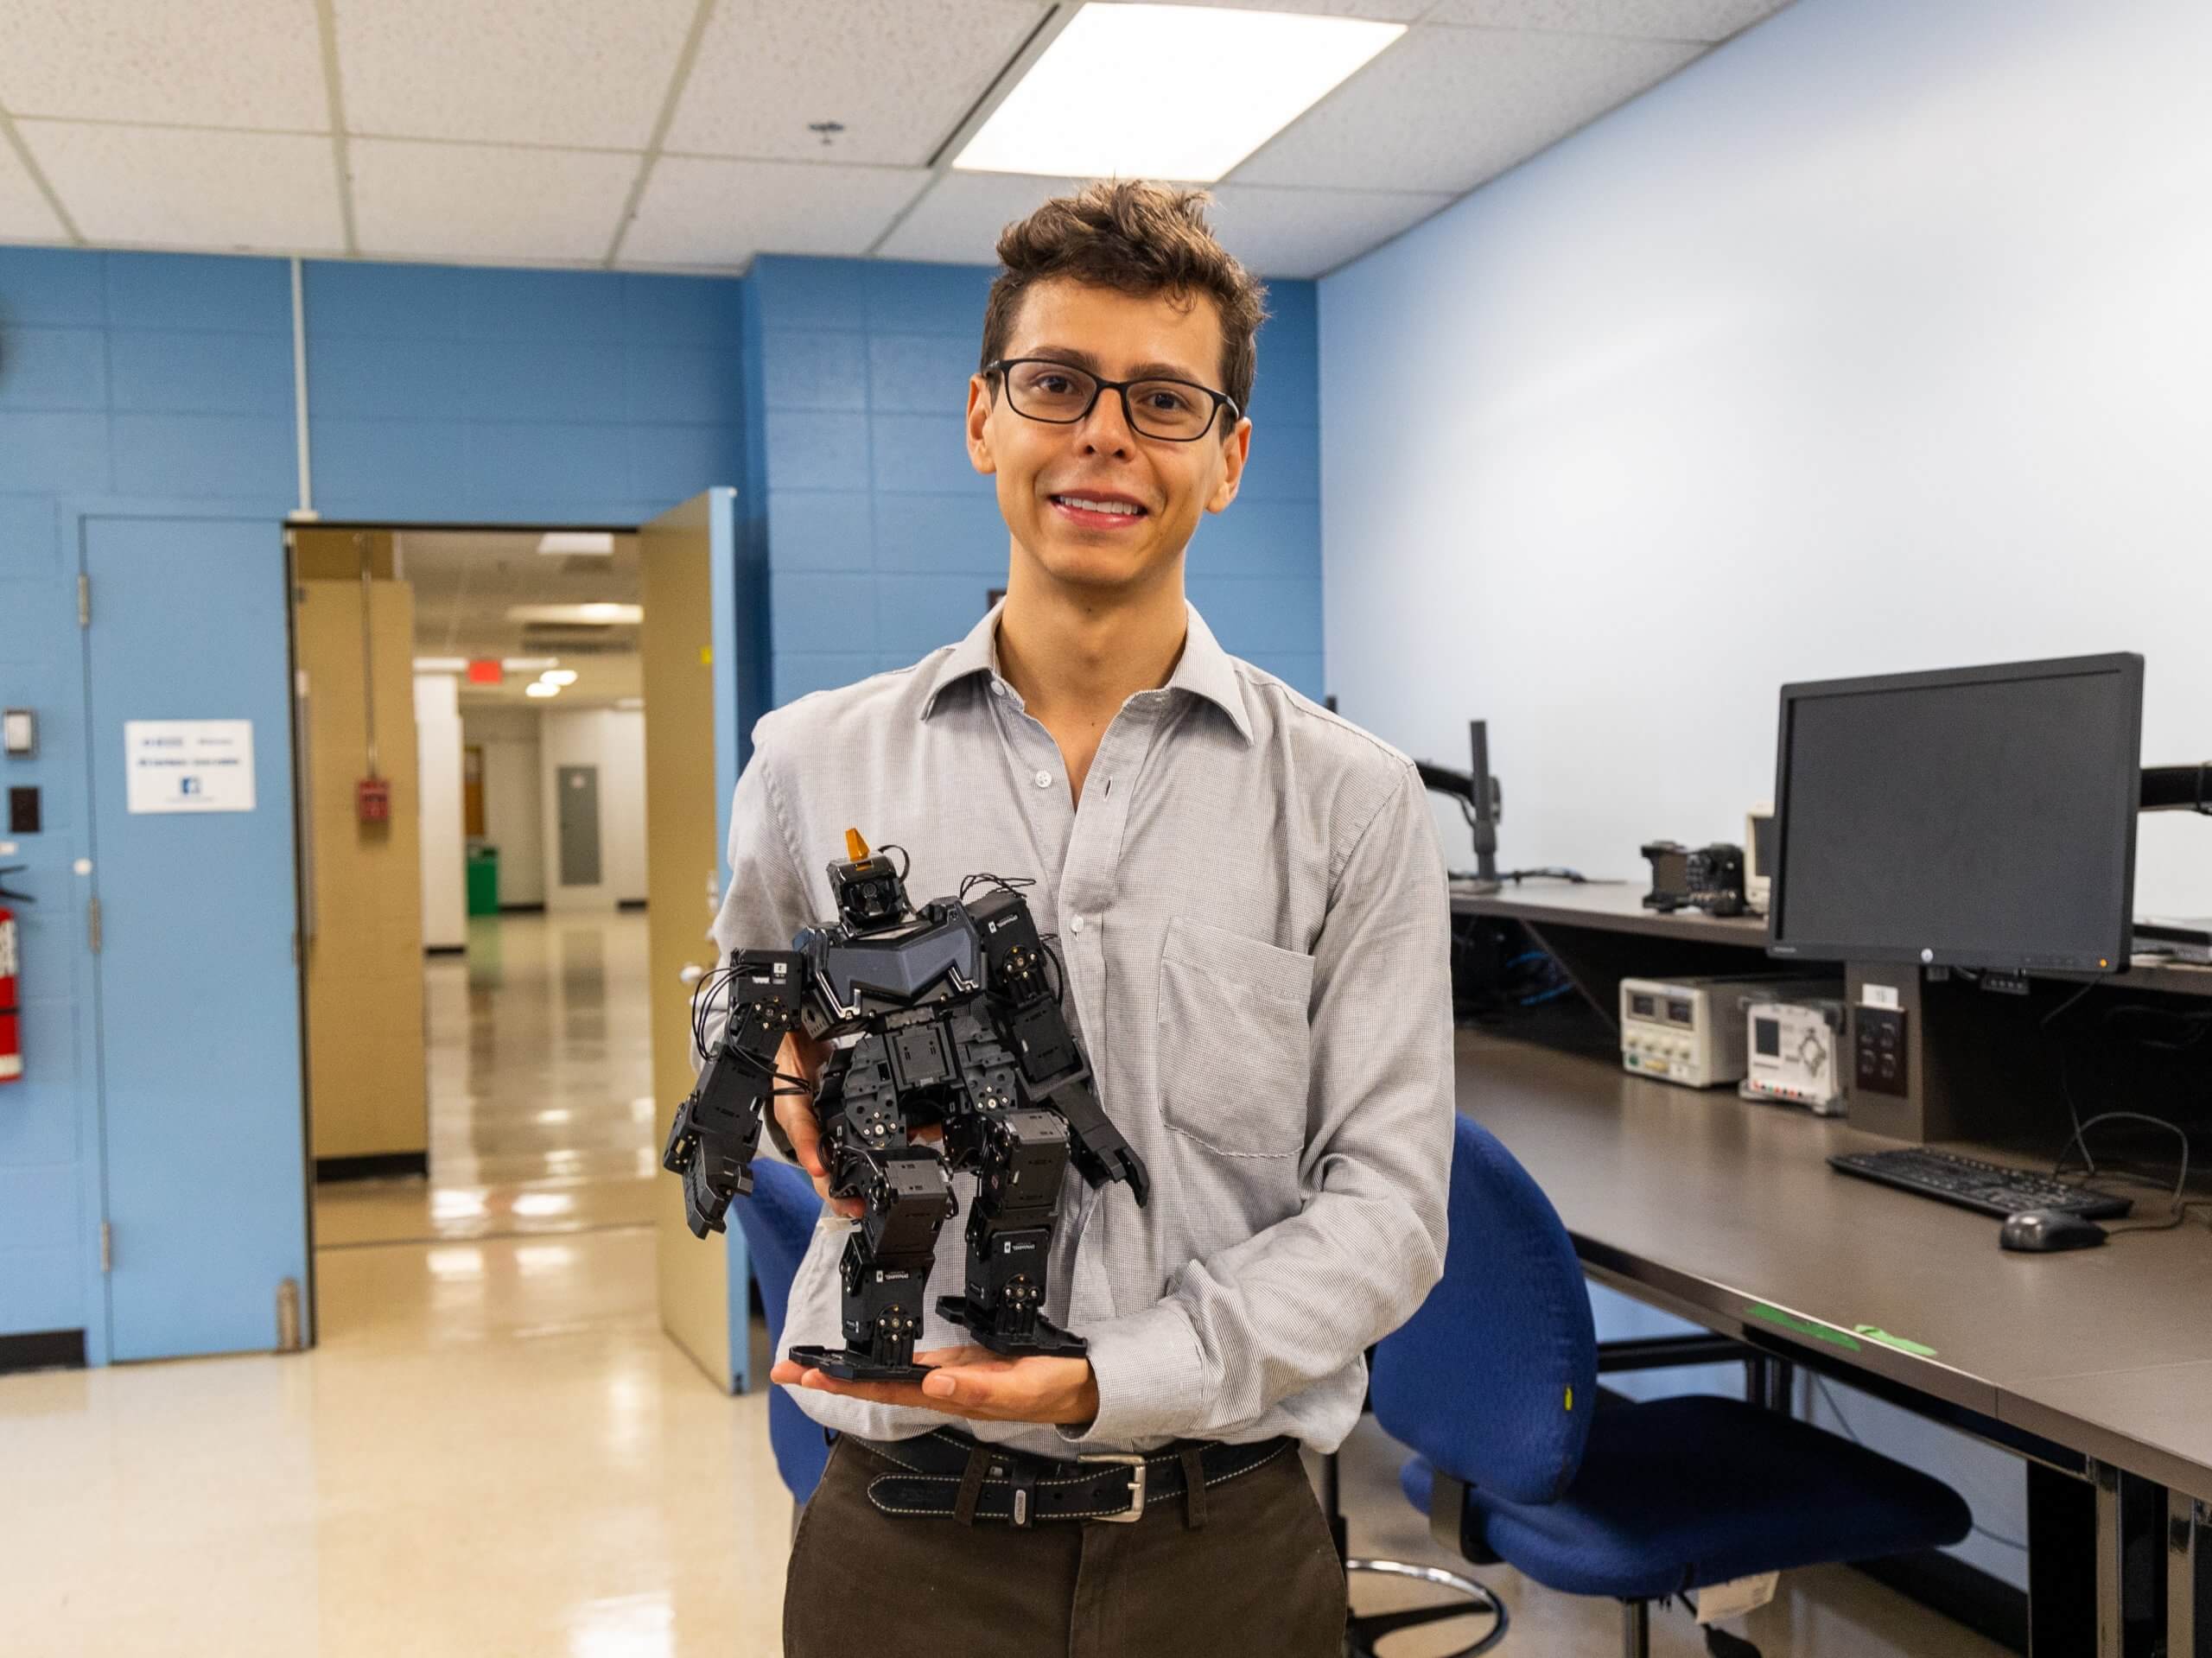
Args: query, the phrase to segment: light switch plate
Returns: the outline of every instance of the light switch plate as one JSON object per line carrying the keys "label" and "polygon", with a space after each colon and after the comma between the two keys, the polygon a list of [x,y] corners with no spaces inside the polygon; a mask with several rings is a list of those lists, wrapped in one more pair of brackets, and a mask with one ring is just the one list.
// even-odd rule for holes
{"label": "light switch plate", "polygon": [[10,757],[29,757],[36,752],[36,724],[35,712],[23,708],[11,708],[0,715],[0,746]]}

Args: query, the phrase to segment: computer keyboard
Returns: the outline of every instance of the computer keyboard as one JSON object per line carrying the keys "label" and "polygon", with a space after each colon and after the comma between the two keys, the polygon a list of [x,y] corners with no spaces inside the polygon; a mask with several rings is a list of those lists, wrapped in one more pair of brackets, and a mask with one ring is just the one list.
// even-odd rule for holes
{"label": "computer keyboard", "polygon": [[1923,1147],[1904,1148],[1833,1155],[1827,1160],[1838,1171],[1999,1217],[2026,1210],[2043,1209],[2062,1210],[2094,1221],[2126,1216],[2133,1200],[1951,1153]]}

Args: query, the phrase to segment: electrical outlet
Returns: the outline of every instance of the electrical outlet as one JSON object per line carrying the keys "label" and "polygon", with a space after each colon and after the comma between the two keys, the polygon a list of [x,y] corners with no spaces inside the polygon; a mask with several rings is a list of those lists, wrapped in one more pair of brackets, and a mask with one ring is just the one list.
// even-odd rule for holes
{"label": "electrical outlet", "polygon": [[1906,1065],[1906,1013],[1902,1010],[1879,1008],[1861,1005],[1852,1009],[1854,1058],[1853,1086],[1858,1090],[1904,1097],[1909,1094]]}

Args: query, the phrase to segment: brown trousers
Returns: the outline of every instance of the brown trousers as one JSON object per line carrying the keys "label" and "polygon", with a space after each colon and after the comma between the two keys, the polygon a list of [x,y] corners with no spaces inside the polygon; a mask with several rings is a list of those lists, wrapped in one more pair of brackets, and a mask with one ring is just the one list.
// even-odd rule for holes
{"label": "brown trousers", "polygon": [[1001,1521],[882,1514],[867,1498],[869,1480],[902,1471],[846,1437],[837,1442],[821,1483],[804,1508],[790,1560],[784,1623],[785,1658],[1160,1658],[1188,1652],[1212,1658],[1340,1658],[1346,1612],[1345,1579],[1325,1519],[1294,1449],[1205,1493],[1197,1528],[1181,1496],[1151,1503],[1138,1522],[1048,1521],[1018,1530]]}

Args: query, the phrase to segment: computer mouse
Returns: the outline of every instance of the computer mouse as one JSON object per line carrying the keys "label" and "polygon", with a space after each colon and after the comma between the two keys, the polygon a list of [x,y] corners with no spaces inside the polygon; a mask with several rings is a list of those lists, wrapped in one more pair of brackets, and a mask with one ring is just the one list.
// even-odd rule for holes
{"label": "computer mouse", "polygon": [[2064,1210],[2038,1209],[2013,1214],[2005,1218],[2000,1229],[2000,1247],[2005,1250],[2042,1253],[2075,1249],[2105,1244],[2108,1235],[2103,1227]]}

